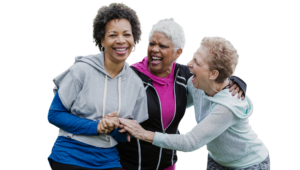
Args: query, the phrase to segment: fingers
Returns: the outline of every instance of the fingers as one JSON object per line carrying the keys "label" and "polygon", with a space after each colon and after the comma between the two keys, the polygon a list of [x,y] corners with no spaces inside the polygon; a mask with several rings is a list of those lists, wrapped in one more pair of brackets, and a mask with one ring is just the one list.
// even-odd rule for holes
{"label": "fingers", "polygon": [[120,129],[119,131],[120,133],[124,133],[128,131],[125,129]]}
{"label": "fingers", "polygon": [[117,117],[117,111],[113,111],[115,112],[112,112],[108,114],[107,115],[107,116],[112,117]]}
{"label": "fingers", "polygon": [[232,92],[232,96],[236,96],[234,95],[237,94],[239,91],[239,87],[235,87],[237,88]]}
{"label": "fingers", "polygon": [[123,125],[128,126],[130,125],[132,120],[121,118],[119,118],[120,121]]}
{"label": "fingers", "polygon": [[233,83],[232,80],[230,80],[229,85],[231,87]]}
{"label": "fingers", "polygon": [[127,134],[127,141],[130,142],[131,136],[130,134]]}
{"label": "fingers", "polygon": [[117,129],[118,128],[118,124],[116,122],[114,125],[114,129]]}
{"label": "fingers", "polygon": [[232,85],[229,91],[230,92],[231,92],[238,86],[235,84],[233,85]]}
{"label": "fingers", "polygon": [[104,129],[108,128],[108,125],[107,125],[104,117],[101,121],[101,123]]}
{"label": "fingers", "polygon": [[103,120],[100,120],[100,133],[104,133],[105,132],[105,128],[103,126],[103,122],[102,124]]}
{"label": "fingers", "polygon": [[238,99],[240,99],[243,93],[243,91],[241,89],[238,93]]}
{"label": "fingers", "polygon": [[245,98],[244,93],[242,96],[242,100],[246,99]]}
{"label": "fingers", "polygon": [[109,117],[107,118],[113,125],[112,124],[113,128],[117,128],[119,125],[119,121],[118,117]]}
{"label": "fingers", "polygon": [[106,119],[104,119],[105,124],[107,125],[107,129],[114,129],[115,127],[114,123]]}
{"label": "fingers", "polygon": [[125,128],[124,127],[124,125],[120,123],[118,127],[121,129]]}
{"label": "fingers", "polygon": [[[100,131],[103,133],[107,133],[111,132],[114,128],[113,124],[112,124],[104,118],[100,120]],[[113,126],[111,127],[107,126],[110,124]]]}

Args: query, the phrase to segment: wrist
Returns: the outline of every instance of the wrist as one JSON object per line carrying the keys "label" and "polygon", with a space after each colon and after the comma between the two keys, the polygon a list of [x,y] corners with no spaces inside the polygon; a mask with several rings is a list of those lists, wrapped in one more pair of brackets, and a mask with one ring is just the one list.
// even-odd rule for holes
{"label": "wrist", "polygon": [[143,140],[147,142],[152,143],[154,139],[155,133],[151,131],[145,131],[145,132],[142,139]]}

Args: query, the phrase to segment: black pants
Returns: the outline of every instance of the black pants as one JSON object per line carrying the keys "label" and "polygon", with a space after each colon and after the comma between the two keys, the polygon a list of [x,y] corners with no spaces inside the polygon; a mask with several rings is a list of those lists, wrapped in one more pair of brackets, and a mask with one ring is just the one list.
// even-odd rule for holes
{"label": "black pants", "polygon": [[56,162],[52,160],[51,159],[51,164],[52,170],[122,170],[122,168],[118,168],[102,169],[93,169],[81,167],[73,165],[64,164]]}

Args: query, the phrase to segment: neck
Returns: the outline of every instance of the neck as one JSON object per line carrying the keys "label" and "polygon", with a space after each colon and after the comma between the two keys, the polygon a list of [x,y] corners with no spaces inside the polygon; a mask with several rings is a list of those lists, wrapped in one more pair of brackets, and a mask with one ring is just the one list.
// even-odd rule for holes
{"label": "neck", "polygon": [[203,89],[204,91],[207,95],[212,97],[219,92],[230,83],[227,80],[227,78],[225,81],[221,83],[217,83],[214,81],[209,82],[207,88]]}
{"label": "neck", "polygon": [[164,78],[168,76],[170,74],[171,74],[172,69],[173,65],[173,63],[170,68],[169,67],[166,71],[159,73],[157,73],[150,69],[149,64],[148,65],[148,69],[150,72],[152,74],[158,77]]}
{"label": "neck", "polygon": [[124,62],[116,63],[112,61],[107,57],[104,57],[104,66],[107,73],[113,78],[117,76],[122,70],[124,66],[125,62],[124,60]]}

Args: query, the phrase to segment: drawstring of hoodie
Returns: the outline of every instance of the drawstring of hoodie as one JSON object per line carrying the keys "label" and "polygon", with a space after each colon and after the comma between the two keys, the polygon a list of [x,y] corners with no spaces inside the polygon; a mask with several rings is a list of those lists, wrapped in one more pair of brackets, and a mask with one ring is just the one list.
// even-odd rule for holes
{"label": "drawstring of hoodie", "polygon": [[[105,81],[104,90],[103,105],[103,111],[102,118],[104,118],[105,114],[106,99],[107,91],[107,75],[105,75]],[[118,110],[117,115],[118,116],[121,109],[121,75],[118,79],[118,90],[119,106]],[[112,147],[112,140],[110,135],[110,143]]]}

